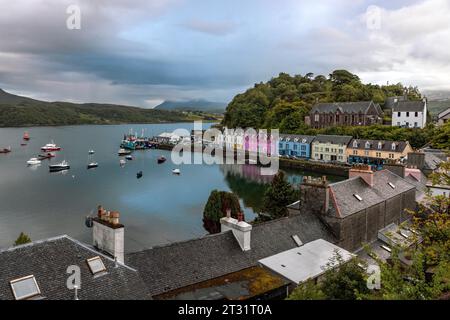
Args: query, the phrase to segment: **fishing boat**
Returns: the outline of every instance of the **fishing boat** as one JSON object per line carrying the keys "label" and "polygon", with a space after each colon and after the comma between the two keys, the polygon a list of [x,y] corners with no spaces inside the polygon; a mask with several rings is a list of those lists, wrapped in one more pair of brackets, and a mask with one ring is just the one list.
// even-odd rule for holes
{"label": "fishing boat", "polygon": [[49,165],[49,168],[50,172],[56,172],[70,169],[70,167],[69,163],[65,160],[61,161],[63,162],[57,164],[51,165]]}
{"label": "fishing boat", "polygon": [[119,162],[120,166],[125,166],[126,162],[125,160],[121,159]]}
{"label": "fishing boat", "polygon": [[19,145],[23,146],[27,146],[27,143],[22,143]]}
{"label": "fishing boat", "polygon": [[27,141],[30,140],[30,137],[28,132],[26,131],[25,133],[24,131],[23,140]]}
{"label": "fishing boat", "polygon": [[174,174],[179,175],[181,173],[180,169],[173,169],[172,172]]}
{"label": "fishing boat", "polygon": [[27,163],[27,164],[31,166],[32,165],[36,165],[41,164],[41,161],[37,158],[32,158],[28,160]]}
{"label": "fishing boat", "polygon": [[132,153],[130,152],[132,151],[128,150],[121,148],[120,150],[119,148],[118,155],[120,156],[124,156],[129,155]]}
{"label": "fishing boat", "polygon": [[133,159],[132,155],[127,155],[126,158],[128,160],[133,160]]}
{"label": "fishing boat", "polygon": [[92,162],[87,165],[87,169],[97,168],[99,166],[97,162]]}
{"label": "fishing boat", "polygon": [[38,159],[41,160],[51,159],[51,158],[55,157],[55,154],[51,153],[46,153],[48,154],[42,154],[38,155]]}
{"label": "fishing boat", "polygon": [[162,164],[163,163],[167,160],[164,156],[159,156],[157,160],[158,164]]}
{"label": "fishing boat", "polygon": [[4,153],[4,154],[12,152],[11,151],[11,147],[6,148],[0,149],[0,153]]}
{"label": "fishing boat", "polygon": [[138,179],[142,178],[143,174],[142,170],[141,172],[140,170],[137,174],[137,179]]}
{"label": "fishing boat", "polygon": [[61,147],[57,146],[52,140],[52,142],[45,145],[46,146],[41,147],[41,150],[46,152],[55,151],[60,151],[61,149]]}
{"label": "fishing boat", "polygon": [[91,149],[91,151],[90,149],[88,153],[91,155],[95,153],[95,151]]}

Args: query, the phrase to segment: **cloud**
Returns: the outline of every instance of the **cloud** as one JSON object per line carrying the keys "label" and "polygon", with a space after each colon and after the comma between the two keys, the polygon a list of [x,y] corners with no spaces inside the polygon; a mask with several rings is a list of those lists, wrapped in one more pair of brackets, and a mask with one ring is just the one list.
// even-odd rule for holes
{"label": "cloud", "polygon": [[214,21],[196,20],[192,20],[182,24],[182,26],[194,31],[211,35],[219,36],[223,36],[232,33],[236,30],[236,24],[230,21]]}

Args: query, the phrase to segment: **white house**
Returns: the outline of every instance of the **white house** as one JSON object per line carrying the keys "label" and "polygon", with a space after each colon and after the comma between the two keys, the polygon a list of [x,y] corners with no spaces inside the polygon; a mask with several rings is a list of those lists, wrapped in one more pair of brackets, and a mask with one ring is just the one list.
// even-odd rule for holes
{"label": "white house", "polygon": [[394,105],[392,109],[392,126],[404,127],[411,128],[424,128],[426,124],[427,118],[427,102],[425,98],[421,101],[397,101]]}

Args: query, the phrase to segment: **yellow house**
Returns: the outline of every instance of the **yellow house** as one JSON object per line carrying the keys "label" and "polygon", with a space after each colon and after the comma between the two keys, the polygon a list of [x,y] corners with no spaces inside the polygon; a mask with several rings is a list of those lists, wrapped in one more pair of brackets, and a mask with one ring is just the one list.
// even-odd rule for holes
{"label": "yellow house", "polygon": [[361,163],[377,165],[381,165],[387,160],[400,160],[406,158],[409,152],[414,152],[408,141],[390,141],[376,140],[356,139],[352,139],[348,146],[347,151],[348,163]]}
{"label": "yellow house", "polygon": [[347,147],[352,138],[351,136],[324,135],[317,135],[312,143],[311,152],[311,159],[313,160],[329,162],[336,162],[347,163]]}

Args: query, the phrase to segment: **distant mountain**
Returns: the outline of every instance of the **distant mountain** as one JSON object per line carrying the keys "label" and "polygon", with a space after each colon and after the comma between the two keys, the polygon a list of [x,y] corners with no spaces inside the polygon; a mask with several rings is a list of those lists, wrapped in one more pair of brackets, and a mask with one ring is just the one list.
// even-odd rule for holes
{"label": "distant mountain", "polygon": [[200,99],[198,100],[176,101],[165,101],[159,105],[154,108],[155,109],[163,110],[194,111],[201,111],[215,113],[223,113],[226,108],[226,103],[209,101],[207,100]]}
{"label": "distant mountain", "polygon": [[64,125],[95,124],[147,123],[181,122],[194,120],[199,118],[177,111],[157,110],[151,109],[145,109],[134,107],[109,104],[89,103],[82,104],[63,102],[49,102],[36,100],[29,98],[11,94],[0,89],[0,127],[41,126]]}

